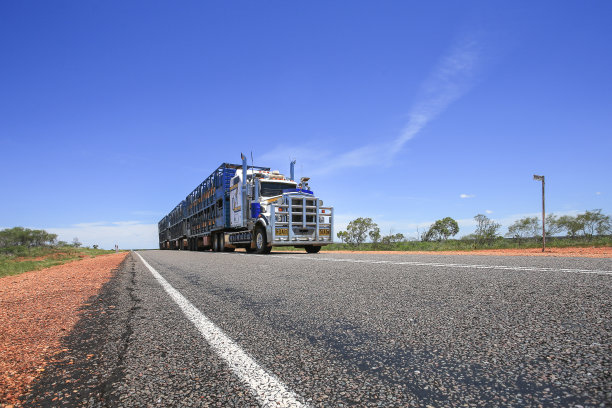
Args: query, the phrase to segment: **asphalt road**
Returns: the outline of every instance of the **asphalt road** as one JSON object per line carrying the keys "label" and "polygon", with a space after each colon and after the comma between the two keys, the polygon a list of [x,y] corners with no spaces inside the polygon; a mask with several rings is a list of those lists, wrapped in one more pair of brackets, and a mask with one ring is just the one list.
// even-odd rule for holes
{"label": "asphalt road", "polygon": [[[72,336],[73,359],[87,356],[88,364],[58,363],[35,388],[25,405],[45,405],[61,394],[66,405],[112,406],[273,406],[301,404],[307,406],[612,406],[612,263],[609,259],[411,255],[336,254],[276,254],[260,256],[232,253],[169,251],[142,251],[141,256],[163,280],[166,290],[137,254],[131,254],[115,278],[105,288],[97,302],[91,302],[105,313],[84,321]],[[58,378],[75,378],[65,386]]]}

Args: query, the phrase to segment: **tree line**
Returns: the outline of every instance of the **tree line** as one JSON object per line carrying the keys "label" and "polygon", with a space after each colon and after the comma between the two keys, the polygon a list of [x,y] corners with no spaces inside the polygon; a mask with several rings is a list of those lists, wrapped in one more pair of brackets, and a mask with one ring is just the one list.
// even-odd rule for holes
{"label": "tree line", "polygon": [[81,243],[78,238],[74,238],[71,244],[64,241],[57,241],[58,235],[42,230],[32,229],[20,227],[15,227],[13,228],[0,230],[0,252],[7,253],[13,252],[14,248],[25,248],[48,247],[55,246],[60,247],[69,245],[75,247],[81,246]]}
{"label": "tree line", "polygon": [[[590,240],[595,236],[608,235],[611,231],[611,216],[602,214],[601,209],[597,209],[573,216],[567,215],[559,217],[553,214],[546,216],[545,229],[546,236],[553,236],[565,232],[566,236],[570,238],[582,237]],[[524,217],[513,224],[509,227],[506,236],[512,238],[520,242],[530,238],[538,239],[542,239],[542,222],[540,217]]]}
{"label": "tree line", "polygon": [[5,248],[18,246],[22,246],[30,248],[32,247],[47,246],[55,245],[57,238],[57,234],[49,233],[43,230],[36,230],[20,227],[15,227],[13,228],[0,230],[0,248]]}
{"label": "tree line", "polygon": [[[546,217],[546,236],[552,236],[564,233],[570,239],[581,237],[590,241],[594,236],[603,236],[612,233],[612,226],[611,217],[602,213],[600,208],[573,216],[569,215],[559,216],[551,214]],[[350,221],[345,231],[339,231],[336,236],[343,242],[356,247],[364,243],[369,238],[373,245],[386,245],[406,241],[405,235],[398,233],[381,236],[380,229],[372,219],[361,217]],[[542,236],[542,225],[540,217],[523,217],[508,227],[508,231],[505,236],[516,241],[519,245],[529,239],[540,240]],[[476,229],[474,233],[464,236],[461,240],[469,240],[478,245],[490,244],[497,239],[501,238],[500,230],[503,226],[483,214],[478,214],[473,218],[476,222]],[[459,233],[459,226],[456,220],[450,217],[437,220],[422,232],[417,239],[424,242],[445,241]]]}

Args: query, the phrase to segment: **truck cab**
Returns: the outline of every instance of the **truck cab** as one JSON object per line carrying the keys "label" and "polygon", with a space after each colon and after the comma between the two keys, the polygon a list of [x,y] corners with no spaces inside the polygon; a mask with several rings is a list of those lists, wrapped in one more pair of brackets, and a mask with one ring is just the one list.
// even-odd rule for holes
{"label": "truck cab", "polygon": [[275,170],[251,168],[244,165],[242,169],[238,169],[231,181],[230,194],[231,228],[246,228],[251,233],[246,235],[238,233],[229,234],[229,244],[246,248],[248,252],[268,253],[273,246],[291,246],[305,249],[309,253],[318,253],[322,246],[332,243],[333,211],[332,207],[324,207],[322,200],[318,199],[310,189],[308,184],[309,178],[303,177],[298,184],[293,178],[293,161],[291,167],[291,176],[287,177]]}

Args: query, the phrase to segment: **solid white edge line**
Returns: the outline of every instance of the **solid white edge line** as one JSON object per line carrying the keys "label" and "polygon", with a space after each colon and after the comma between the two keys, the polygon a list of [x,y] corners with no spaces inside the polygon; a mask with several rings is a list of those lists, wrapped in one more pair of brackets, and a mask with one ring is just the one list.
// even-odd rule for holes
{"label": "solid white edge line", "polygon": [[140,254],[136,253],[162,287],[177,304],[186,317],[193,323],[211,347],[226,363],[237,377],[247,385],[263,407],[303,407],[307,406],[299,400],[298,396],[291,391],[273,375],[269,374],[236,343],[230,338],[180,293],[167,282]]}
{"label": "solid white edge line", "polygon": [[384,264],[393,265],[424,266],[432,266],[456,268],[492,269],[497,270],[522,271],[531,272],[554,272],[573,273],[588,274],[607,275],[612,276],[612,271],[604,270],[573,269],[569,268],[532,267],[524,266],[487,265],[477,264],[472,265],[468,264],[459,264],[453,263],[449,264],[441,263],[410,261],[400,261],[396,262],[392,261],[368,260],[343,258],[331,258],[303,256],[281,255],[265,255],[243,254],[237,254],[235,255],[254,256],[260,256],[313,261],[347,262],[354,263]]}

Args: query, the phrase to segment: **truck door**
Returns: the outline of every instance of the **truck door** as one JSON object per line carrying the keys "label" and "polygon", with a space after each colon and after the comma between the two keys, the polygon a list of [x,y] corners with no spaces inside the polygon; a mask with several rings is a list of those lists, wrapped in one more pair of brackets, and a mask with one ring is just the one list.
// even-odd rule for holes
{"label": "truck door", "polygon": [[242,187],[241,189],[242,182],[239,176],[237,176],[232,179],[230,189],[230,223],[231,227],[242,227]]}

